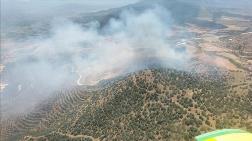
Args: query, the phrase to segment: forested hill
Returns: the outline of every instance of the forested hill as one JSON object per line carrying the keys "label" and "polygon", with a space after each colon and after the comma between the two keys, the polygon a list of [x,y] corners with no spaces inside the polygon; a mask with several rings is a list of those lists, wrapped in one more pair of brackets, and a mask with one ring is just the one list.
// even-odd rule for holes
{"label": "forested hill", "polygon": [[249,131],[252,131],[251,121],[252,117],[251,105],[252,97],[251,90],[242,94],[232,90],[238,86],[233,86],[226,81],[229,77],[222,75],[198,74],[168,69],[147,69],[127,76],[110,84],[102,89],[91,90],[87,91],[81,88],[77,88],[67,92],[63,92],[57,96],[54,100],[48,101],[41,105],[39,109],[28,115],[19,119],[15,122],[6,123],[6,128],[3,128],[1,137],[5,136],[10,140],[22,139],[23,140],[95,140],[168,140],[174,141],[183,140],[187,141],[192,139],[200,133],[222,128],[243,128]]}

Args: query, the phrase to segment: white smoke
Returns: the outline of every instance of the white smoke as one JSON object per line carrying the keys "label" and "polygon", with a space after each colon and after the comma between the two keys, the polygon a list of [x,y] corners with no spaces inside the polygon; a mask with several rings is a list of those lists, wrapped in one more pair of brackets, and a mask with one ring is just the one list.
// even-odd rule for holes
{"label": "white smoke", "polygon": [[[56,91],[76,85],[96,85],[100,80],[113,78],[120,75],[142,69],[148,66],[148,60],[153,58],[159,60],[162,65],[169,67],[178,67],[182,66],[189,60],[190,56],[187,52],[176,51],[176,49],[168,40],[171,33],[172,20],[169,15],[169,12],[159,6],[155,7],[144,11],[140,13],[133,10],[127,10],[122,12],[118,18],[112,18],[105,26],[101,27],[98,22],[94,21],[90,23],[85,27],[68,20],[55,20],[51,26],[50,36],[42,39],[31,39],[21,42],[13,41],[10,43],[3,44],[4,53],[14,55],[13,48],[15,48],[15,57],[7,61],[15,63],[7,68],[8,77],[5,78],[9,85],[2,96],[1,103],[4,108],[3,112],[7,111],[11,114],[17,113],[17,109],[21,113],[30,109],[35,105],[51,95]],[[10,106],[12,109],[10,112]]]}

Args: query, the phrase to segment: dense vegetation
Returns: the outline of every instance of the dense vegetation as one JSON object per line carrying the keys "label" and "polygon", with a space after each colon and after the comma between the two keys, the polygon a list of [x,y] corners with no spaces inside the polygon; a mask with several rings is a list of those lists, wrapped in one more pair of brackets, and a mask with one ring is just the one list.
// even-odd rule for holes
{"label": "dense vegetation", "polygon": [[[205,132],[223,128],[243,128],[252,132],[252,90],[249,90],[242,93],[237,92],[236,87],[229,84],[224,75],[208,74],[200,74],[169,69],[149,69],[129,75],[122,79],[109,84],[103,88],[89,91],[79,88],[58,95],[55,99],[43,104],[39,110],[45,113],[38,116],[36,112],[18,120],[19,125],[14,125],[9,131],[11,135],[10,139],[37,140],[83,140],[87,141],[94,140],[168,140],[175,141],[192,140],[195,136]],[[20,130],[20,122],[24,124]],[[246,87],[245,83],[240,87]]]}

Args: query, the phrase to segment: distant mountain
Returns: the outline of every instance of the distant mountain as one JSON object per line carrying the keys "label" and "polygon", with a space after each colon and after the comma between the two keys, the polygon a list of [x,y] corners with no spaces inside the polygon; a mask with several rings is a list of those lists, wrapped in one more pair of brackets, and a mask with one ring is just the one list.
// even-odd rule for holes
{"label": "distant mountain", "polygon": [[107,23],[109,19],[113,18],[117,18],[119,15],[123,10],[132,9],[139,12],[143,11],[147,9],[155,6],[158,5],[168,10],[176,23],[183,23],[194,20],[198,15],[200,11],[200,6],[193,3],[186,1],[172,0],[166,1],[168,0],[145,0],[139,2],[135,4],[128,5],[120,8],[116,8],[108,10],[92,13],[81,15],[81,13],[79,17],[74,17],[75,21],[82,23],[85,23],[93,20],[97,20],[98,21],[103,25]]}

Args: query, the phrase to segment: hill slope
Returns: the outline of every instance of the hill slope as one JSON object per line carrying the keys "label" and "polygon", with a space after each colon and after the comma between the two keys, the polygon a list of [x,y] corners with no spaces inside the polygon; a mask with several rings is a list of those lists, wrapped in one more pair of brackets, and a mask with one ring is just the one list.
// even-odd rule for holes
{"label": "hill slope", "polygon": [[[252,97],[251,91],[243,94],[238,94],[232,91],[232,87],[228,84],[224,75],[204,75],[168,69],[149,69],[133,74],[131,74],[115,82],[108,84],[103,88],[89,91],[79,88],[60,94],[55,99],[45,103],[39,108],[37,112],[32,113],[25,117],[18,119],[8,130],[10,140],[20,139],[27,140],[125,140],[192,140],[194,136],[198,135],[202,132],[210,131],[219,128],[235,128],[237,127],[252,131],[251,119],[252,117],[251,105]],[[3,134],[8,134],[4,130]]]}

